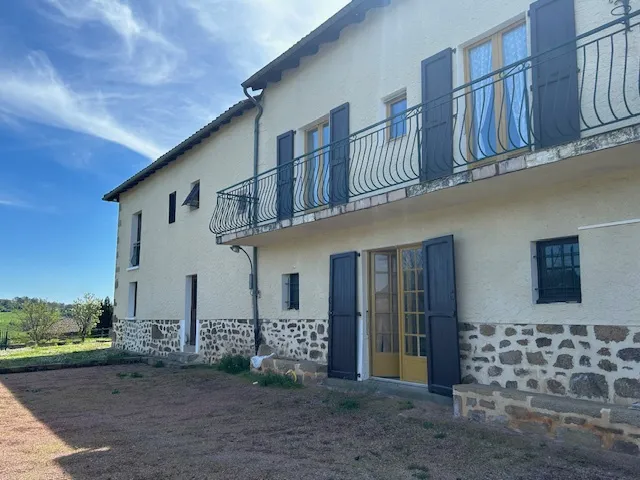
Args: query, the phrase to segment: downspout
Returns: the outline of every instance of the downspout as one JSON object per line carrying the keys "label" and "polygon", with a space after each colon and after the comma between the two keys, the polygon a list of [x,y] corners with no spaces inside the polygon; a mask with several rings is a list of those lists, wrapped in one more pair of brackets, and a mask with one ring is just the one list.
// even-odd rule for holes
{"label": "downspout", "polygon": [[[263,107],[258,99],[249,94],[247,87],[243,87],[243,91],[246,97],[252,101],[258,110],[254,123],[254,147],[253,170],[253,190],[252,195],[253,199],[252,222],[255,228],[258,222],[258,180],[257,178],[259,166],[259,134],[260,120],[263,113]],[[255,245],[252,249],[253,262],[252,260],[253,269],[252,302],[254,329],[254,339],[255,351],[257,355],[261,340],[261,327],[259,321],[258,298],[258,249]]]}

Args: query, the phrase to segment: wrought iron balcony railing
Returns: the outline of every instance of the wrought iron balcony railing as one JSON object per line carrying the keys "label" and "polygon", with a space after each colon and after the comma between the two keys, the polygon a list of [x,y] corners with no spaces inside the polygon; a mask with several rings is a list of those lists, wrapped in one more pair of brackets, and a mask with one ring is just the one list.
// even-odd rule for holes
{"label": "wrought iron balcony railing", "polygon": [[288,218],[414,183],[435,179],[533,149],[540,149],[637,123],[640,112],[640,12],[634,12],[579,36],[574,40],[538,55],[525,58],[473,80],[432,101],[414,106],[405,111],[353,133],[346,139],[329,144],[218,192],[217,204],[210,223],[211,231],[219,235]]}

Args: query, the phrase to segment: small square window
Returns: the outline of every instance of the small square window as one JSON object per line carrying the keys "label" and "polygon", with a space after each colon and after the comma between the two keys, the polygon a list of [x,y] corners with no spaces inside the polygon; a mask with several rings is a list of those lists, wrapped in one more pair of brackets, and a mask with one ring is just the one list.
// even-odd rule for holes
{"label": "small square window", "polygon": [[283,309],[288,310],[299,310],[299,274],[297,273],[283,275]]}
{"label": "small square window", "polygon": [[199,208],[200,192],[200,184],[199,180],[192,183],[190,192],[183,203],[182,206],[188,205],[192,211]]}
{"label": "small square window", "polygon": [[538,283],[538,303],[581,302],[580,258],[578,237],[563,238],[536,242],[536,256]]}
{"label": "small square window", "polygon": [[389,119],[389,131],[388,135],[390,140],[404,136],[407,132],[407,116],[405,112],[407,109],[407,100],[405,95],[401,97],[397,97],[387,102],[387,115]]}

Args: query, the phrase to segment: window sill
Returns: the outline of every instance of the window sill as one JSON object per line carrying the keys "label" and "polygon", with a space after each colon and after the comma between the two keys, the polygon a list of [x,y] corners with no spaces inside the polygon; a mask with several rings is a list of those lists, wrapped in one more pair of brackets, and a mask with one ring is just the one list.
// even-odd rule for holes
{"label": "window sill", "polygon": [[131,322],[136,322],[136,318],[134,317],[126,317],[125,320]]}
{"label": "window sill", "polygon": [[535,303],[540,305],[553,304],[581,304],[581,299],[568,299],[564,300],[548,299],[538,299]]}
{"label": "window sill", "polygon": [[137,266],[131,266],[127,268],[127,271],[134,271],[139,269],[139,265]]}

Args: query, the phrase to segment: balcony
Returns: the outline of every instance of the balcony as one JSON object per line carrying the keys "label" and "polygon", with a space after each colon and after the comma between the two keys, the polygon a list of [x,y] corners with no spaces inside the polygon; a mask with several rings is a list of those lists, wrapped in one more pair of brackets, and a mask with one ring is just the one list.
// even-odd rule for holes
{"label": "balcony", "polygon": [[238,239],[436,191],[494,176],[634,142],[640,139],[640,16],[635,12],[579,36],[573,41],[535,56],[531,56],[469,82],[434,100],[411,107],[405,111],[350,134],[348,138],[335,142],[220,191],[210,225],[220,244]]}

